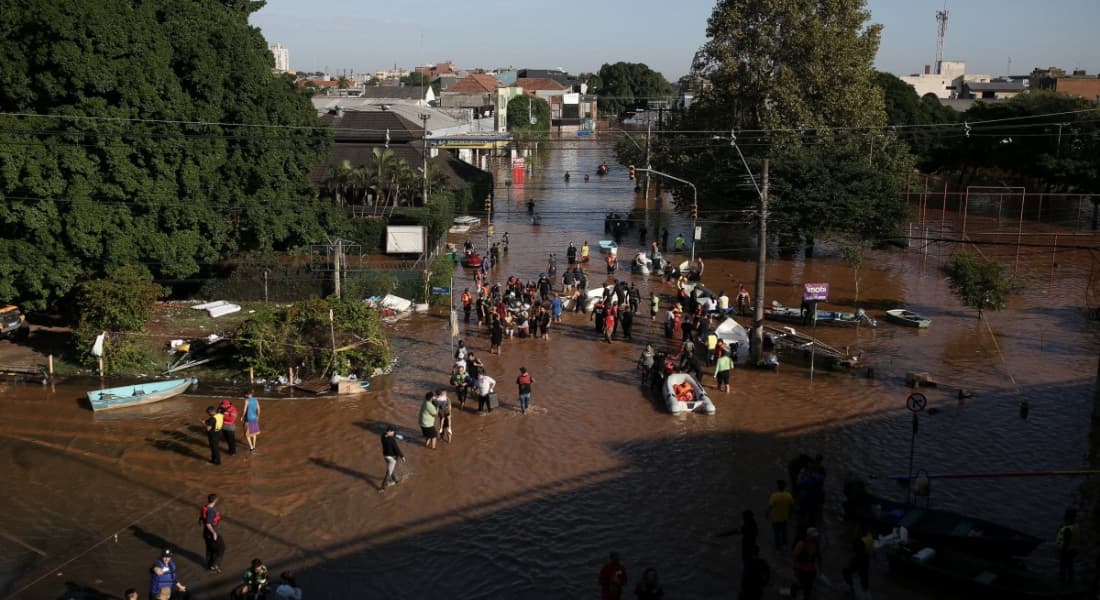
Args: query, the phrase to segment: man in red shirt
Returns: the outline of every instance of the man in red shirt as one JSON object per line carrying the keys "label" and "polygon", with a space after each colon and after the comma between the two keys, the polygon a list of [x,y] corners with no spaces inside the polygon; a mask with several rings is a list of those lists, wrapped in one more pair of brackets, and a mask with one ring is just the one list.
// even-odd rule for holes
{"label": "man in red shirt", "polygon": [[620,600],[627,581],[627,573],[624,565],[620,563],[620,558],[618,552],[611,552],[609,562],[602,567],[599,574],[599,582],[601,589],[601,600]]}
{"label": "man in red shirt", "polygon": [[223,415],[223,419],[222,434],[228,446],[228,454],[233,456],[236,452],[235,426],[238,416],[238,411],[229,399],[223,399],[220,406],[219,410]]}

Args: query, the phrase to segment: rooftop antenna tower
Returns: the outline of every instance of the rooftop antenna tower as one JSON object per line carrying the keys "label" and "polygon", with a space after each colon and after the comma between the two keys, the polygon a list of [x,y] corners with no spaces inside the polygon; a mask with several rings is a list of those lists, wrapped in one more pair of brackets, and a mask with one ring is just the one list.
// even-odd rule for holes
{"label": "rooftop antenna tower", "polygon": [[941,65],[943,58],[943,47],[946,29],[949,13],[946,8],[946,3],[945,1],[944,9],[936,12],[936,19],[938,23],[937,44],[935,66],[936,74],[941,74]]}

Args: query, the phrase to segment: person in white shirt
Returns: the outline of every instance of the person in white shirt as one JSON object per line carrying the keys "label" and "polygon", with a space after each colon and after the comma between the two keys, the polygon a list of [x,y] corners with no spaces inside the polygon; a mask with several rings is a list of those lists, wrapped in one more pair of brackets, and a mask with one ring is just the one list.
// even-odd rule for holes
{"label": "person in white shirt", "polygon": [[729,309],[729,298],[723,289],[718,298],[718,310],[724,315],[728,313]]}
{"label": "person in white shirt", "polygon": [[478,379],[476,388],[478,393],[478,412],[492,412],[492,407],[489,401],[489,395],[495,391],[496,381],[484,373]]}
{"label": "person in white shirt", "polygon": [[718,305],[717,300],[713,297],[707,297],[704,308],[705,310],[705,314],[712,314],[718,311]]}

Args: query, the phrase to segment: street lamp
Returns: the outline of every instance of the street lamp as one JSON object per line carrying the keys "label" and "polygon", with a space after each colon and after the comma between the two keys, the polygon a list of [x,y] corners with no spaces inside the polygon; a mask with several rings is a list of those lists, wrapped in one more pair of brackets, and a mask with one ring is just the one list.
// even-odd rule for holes
{"label": "street lamp", "polygon": [[695,255],[695,245],[696,237],[695,233],[697,224],[698,209],[697,198],[697,189],[694,184],[686,180],[649,168],[636,168],[635,172],[645,172],[662,177],[690,186],[693,192],[692,217],[692,228],[691,261],[694,261]]}

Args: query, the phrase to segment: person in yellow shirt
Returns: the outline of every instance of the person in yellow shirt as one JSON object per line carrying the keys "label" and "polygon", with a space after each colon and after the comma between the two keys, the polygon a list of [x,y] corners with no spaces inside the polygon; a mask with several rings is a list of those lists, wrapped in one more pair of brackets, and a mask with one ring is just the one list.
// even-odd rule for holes
{"label": "person in yellow shirt", "polygon": [[769,496],[769,514],[773,528],[776,550],[784,550],[787,544],[788,522],[794,502],[792,494],[786,490],[786,480],[777,480],[777,490]]}
{"label": "person in yellow shirt", "polygon": [[585,240],[581,248],[581,263],[588,263],[589,261],[590,249],[587,240]]}

